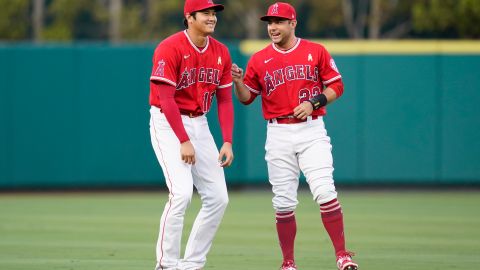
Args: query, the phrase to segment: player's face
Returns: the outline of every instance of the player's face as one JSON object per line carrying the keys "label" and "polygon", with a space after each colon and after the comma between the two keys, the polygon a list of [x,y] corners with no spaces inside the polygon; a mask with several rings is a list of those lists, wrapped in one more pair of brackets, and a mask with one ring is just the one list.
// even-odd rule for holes
{"label": "player's face", "polygon": [[193,28],[198,31],[208,35],[213,33],[217,22],[216,11],[213,9],[206,9],[208,10],[204,10],[196,12],[196,15],[194,19],[192,16],[189,19],[192,23],[189,25]]}
{"label": "player's face", "polygon": [[286,20],[286,19],[271,17],[268,21],[268,26],[267,28],[269,36],[273,42],[281,47],[284,45],[289,43],[294,37],[294,32],[296,24],[296,20]]}

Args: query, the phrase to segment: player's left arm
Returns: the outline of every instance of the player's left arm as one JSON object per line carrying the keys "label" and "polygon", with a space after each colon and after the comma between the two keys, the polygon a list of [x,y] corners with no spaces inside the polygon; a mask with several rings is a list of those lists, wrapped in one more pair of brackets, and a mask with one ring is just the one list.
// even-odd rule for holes
{"label": "player's left arm", "polygon": [[224,143],[220,150],[218,159],[221,166],[226,167],[230,166],[233,161],[232,138],[233,130],[234,114],[232,98],[232,86],[226,88],[218,89],[216,93],[217,97],[218,117]]}
{"label": "player's left arm", "polygon": [[[316,98],[321,95],[316,96],[309,100],[309,104],[310,102],[314,108],[315,109],[317,109],[333,102],[341,96],[343,92],[344,86],[343,82],[340,78],[339,80],[335,81],[329,85],[323,90],[322,94],[325,95],[326,101],[324,105],[321,101],[322,98]],[[317,106],[316,102],[320,102]],[[321,99],[320,100],[320,101],[317,101],[317,99]]]}
{"label": "player's left arm", "polygon": [[232,140],[234,117],[234,113],[232,97],[232,79],[231,70],[232,64],[231,59],[228,54],[224,59],[228,59],[225,64],[222,76],[222,81],[221,85],[228,85],[225,87],[218,88],[216,94],[217,98],[218,116],[220,126],[224,143],[219,152],[219,156],[218,159],[221,167],[227,167],[231,165],[234,158],[232,146]]}
{"label": "player's left arm", "polygon": [[313,111],[333,102],[337,99],[343,94],[344,86],[339,72],[334,60],[326,49],[322,45],[319,52],[318,67],[320,72],[319,76],[322,83],[327,87],[320,94],[313,97],[311,99],[300,104],[294,109],[294,117],[301,119],[306,119]]}

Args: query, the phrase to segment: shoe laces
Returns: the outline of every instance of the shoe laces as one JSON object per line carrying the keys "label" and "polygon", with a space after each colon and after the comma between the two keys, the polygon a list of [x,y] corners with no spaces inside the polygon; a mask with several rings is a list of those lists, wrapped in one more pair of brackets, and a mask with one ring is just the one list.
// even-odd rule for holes
{"label": "shoe laces", "polygon": [[352,256],[356,255],[353,252],[345,251],[338,253],[336,258],[337,264],[337,265],[340,269],[340,266],[344,264],[346,262],[353,262],[352,257]]}
{"label": "shoe laces", "polygon": [[337,258],[350,257],[350,258],[356,255],[354,254],[356,253],[349,251],[342,251],[338,253],[337,254]]}

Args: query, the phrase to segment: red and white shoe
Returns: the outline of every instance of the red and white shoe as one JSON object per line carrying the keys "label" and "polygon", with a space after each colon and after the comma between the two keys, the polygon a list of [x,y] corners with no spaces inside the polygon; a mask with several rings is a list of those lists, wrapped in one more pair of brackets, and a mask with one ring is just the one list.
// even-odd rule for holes
{"label": "red and white shoe", "polygon": [[352,260],[352,256],[354,256],[354,254],[353,252],[349,252],[345,251],[343,252],[339,252],[336,254],[336,258],[337,266],[339,270],[357,270],[358,268],[358,264],[357,264]]}
{"label": "red and white shoe", "polygon": [[293,260],[288,260],[283,262],[281,267],[280,270],[297,270],[297,266],[295,264]]}

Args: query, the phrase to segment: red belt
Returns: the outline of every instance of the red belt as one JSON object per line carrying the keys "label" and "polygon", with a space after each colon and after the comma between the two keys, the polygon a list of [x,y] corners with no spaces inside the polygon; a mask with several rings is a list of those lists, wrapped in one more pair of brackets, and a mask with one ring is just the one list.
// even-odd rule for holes
{"label": "red belt", "polygon": [[197,112],[193,112],[182,110],[180,110],[180,114],[183,115],[187,116],[191,118],[193,118],[198,117],[203,115],[204,113]]}
{"label": "red belt", "polygon": [[[275,119],[277,124],[293,124],[305,122],[309,119],[308,118],[304,119],[304,120],[296,118],[293,116],[290,116],[286,117],[281,117],[270,119],[267,121],[270,123],[275,123]],[[312,117],[311,115],[311,120],[315,120],[319,118],[318,117],[317,115],[313,115]]]}
{"label": "red belt", "polygon": [[[203,115],[205,113],[196,112],[192,112],[184,110],[179,110],[181,115],[184,115],[189,117],[192,118],[198,117]],[[160,111],[161,113],[162,111],[161,107],[160,109],[159,107]]]}

